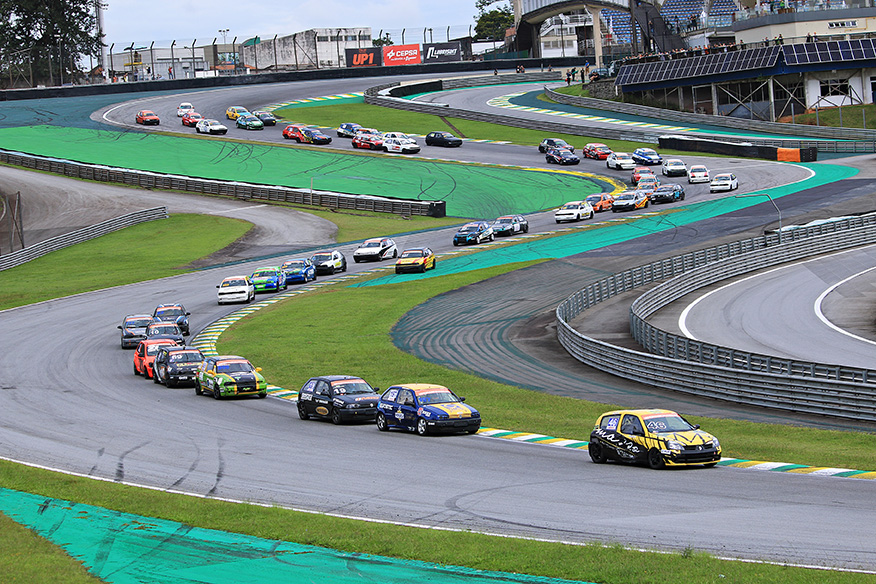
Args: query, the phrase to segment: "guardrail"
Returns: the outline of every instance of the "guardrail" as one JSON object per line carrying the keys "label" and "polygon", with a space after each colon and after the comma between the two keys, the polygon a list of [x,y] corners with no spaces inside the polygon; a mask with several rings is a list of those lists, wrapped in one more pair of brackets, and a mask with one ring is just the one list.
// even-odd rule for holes
{"label": "guardrail", "polygon": [[442,217],[446,215],[446,203],[442,201],[419,201],[324,192],[238,182],[230,182],[148,172],[68,161],[15,152],[0,150],[0,162],[93,181],[117,183],[149,189],[164,189],[232,197],[244,200],[259,200],[285,202],[308,206],[318,206],[336,209],[380,212],[404,215],[416,215]]}
{"label": "guardrail", "polygon": [[121,229],[141,223],[161,219],[168,218],[166,207],[157,207],[130,213],[39,242],[33,245],[0,257],[0,271],[20,265],[47,254]]}
{"label": "guardrail", "polygon": [[[661,260],[609,276],[569,296],[556,309],[558,340],[570,354],[587,365],[615,375],[659,388],[738,403],[790,411],[876,421],[876,371],[785,359],[701,343],[663,331],[644,321],[646,317],[692,290],[721,279],[788,261],[876,242],[876,217],[872,215],[783,232],[781,244],[777,234],[735,242]],[[613,345],[577,332],[570,322],[587,309],[616,295],[665,280],[664,282],[636,300],[631,308],[631,333],[650,353]]]}
{"label": "guardrail", "polygon": [[[751,139],[742,137],[722,136],[724,140],[781,147],[802,148],[814,146],[824,151],[850,153],[859,152],[863,153],[876,151],[876,130],[806,126],[686,112],[665,109],[649,106],[562,94],[545,87],[545,93],[552,100],[562,104],[640,116],[650,117],[687,124],[700,124],[724,127],[747,131],[755,131],[775,134],[796,136],[796,139]],[[806,137],[817,138],[822,140],[810,140],[800,139],[801,133]]]}

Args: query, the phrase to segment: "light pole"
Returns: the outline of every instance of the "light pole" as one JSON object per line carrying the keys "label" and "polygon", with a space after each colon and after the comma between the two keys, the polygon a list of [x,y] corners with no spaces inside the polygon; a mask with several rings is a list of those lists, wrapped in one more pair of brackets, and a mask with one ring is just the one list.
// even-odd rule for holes
{"label": "light pole", "polygon": [[223,29],[218,29],[220,30],[218,32],[222,35],[223,39],[223,44],[227,44],[227,37],[226,39],[227,33],[231,30],[227,28]]}
{"label": "light pole", "polygon": [[54,36],[58,44],[59,60],[59,86],[63,86],[63,60],[61,52],[61,34],[55,34]]}
{"label": "light pole", "polygon": [[767,197],[773,205],[777,212],[778,216],[778,224],[779,244],[783,243],[782,242],[782,217],[781,212],[774,200],[768,193],[761,193],[757,194],[736,195],[735,198],[762,197]]}

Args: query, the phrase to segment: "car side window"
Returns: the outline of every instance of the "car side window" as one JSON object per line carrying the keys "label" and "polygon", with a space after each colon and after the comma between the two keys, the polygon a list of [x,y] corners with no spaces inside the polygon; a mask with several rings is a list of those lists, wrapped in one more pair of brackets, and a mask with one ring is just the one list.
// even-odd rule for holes
{"label": "car side window", "polygon": [[311,379],[302,387],[301,392],[313,392],[314,388],[316,384],[317,380],[313,379]]}
{"label": "car side window", "polygon": [[414,406],[414,398],[412,392],[409,390],[401,390],[398,401],[403,405]]}
{"label": "car side window", "polygon": [[323,380],[319,380],[316,385],[315,392],[316,394],[325,396],[329,395],[329,387],[327,383]]}
{"label": "car side window", "polygon": [[398,394],[398,389],[392,388],[385,393],[382,399],[386,401],[391,401],[393,402],[397,400]]}
{"label": "car side window", "polygon": [[621,433],[631,435],[644,435],[644,431],[641,423],[637,417],[629,414],[624,416],[621,426]]}

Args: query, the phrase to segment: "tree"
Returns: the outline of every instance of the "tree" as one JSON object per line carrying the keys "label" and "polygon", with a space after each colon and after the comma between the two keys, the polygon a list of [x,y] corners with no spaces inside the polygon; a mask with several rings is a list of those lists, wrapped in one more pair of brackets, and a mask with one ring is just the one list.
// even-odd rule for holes
{"label": "tree", "polygon": [[44,83],[62,73],[65,80],[70,79],[77,62],[82,55],[96,55],[100,49],[101,41],[98,37],[94,0],[5,0],[0,6],[0,50],[7,54],[29,48],[35,81]]}
{"label": "tree", "polygon": [[372,40],[372,45],[376,47],[389,46],[394,44],[389,33],[385,33],[385,35]]}
{"label": "tree", "polygon": [[503,40],[505,36],[505,30],[514,25],[514,16],[510,6],[506,5],[489,11],[482,11],[478,17],[475,29],[475,34],[478,39],[482,39]]}

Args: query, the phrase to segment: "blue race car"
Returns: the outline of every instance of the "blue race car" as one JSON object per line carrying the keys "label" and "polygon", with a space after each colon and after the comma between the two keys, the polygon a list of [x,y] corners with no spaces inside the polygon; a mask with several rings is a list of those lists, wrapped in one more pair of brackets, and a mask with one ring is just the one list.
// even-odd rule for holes
{"label": "blue race car", "polygon": [[462,226],[454,236],[453,241],[453,246],[472,244],[478,244],[484,241],[494,241],[495,235],[492,226],[488,223],[484,221],[477,221],[468,223]]}
{"label": "blue race car", "polygon": [[313,262],[308,258],[299,258],[284,262],[281,267],[286,276],[286,283],[306,283],[316,279],[316,271]]}
{"label": "blue race car", "polygon": [[638,164],[650,165],[661,164],[662,162],[662,157],[654,150],[650,148],[637,148],[632,154],[633,161]]}
{"label": "blue race car", "polygon": [[407,384],[392,386],[383,393],[378,401],[376,420],[377,428],[381,431],[386,431],[391,428],[398,428],[416,432],[422,436],[430,433],[447,432],[463,432],[474,434],[479,430],[481,423],[480,413],[475,409],[463,403],[464,399],[457,396],[446,387],[430,384]]}
{"label": "blue race car", "polygon": [[362,126],[357,123],[343,123],[338,126],[337,132],[337,136],[342,137],[349,137],[351,138],[355,136],[357,132]]}

